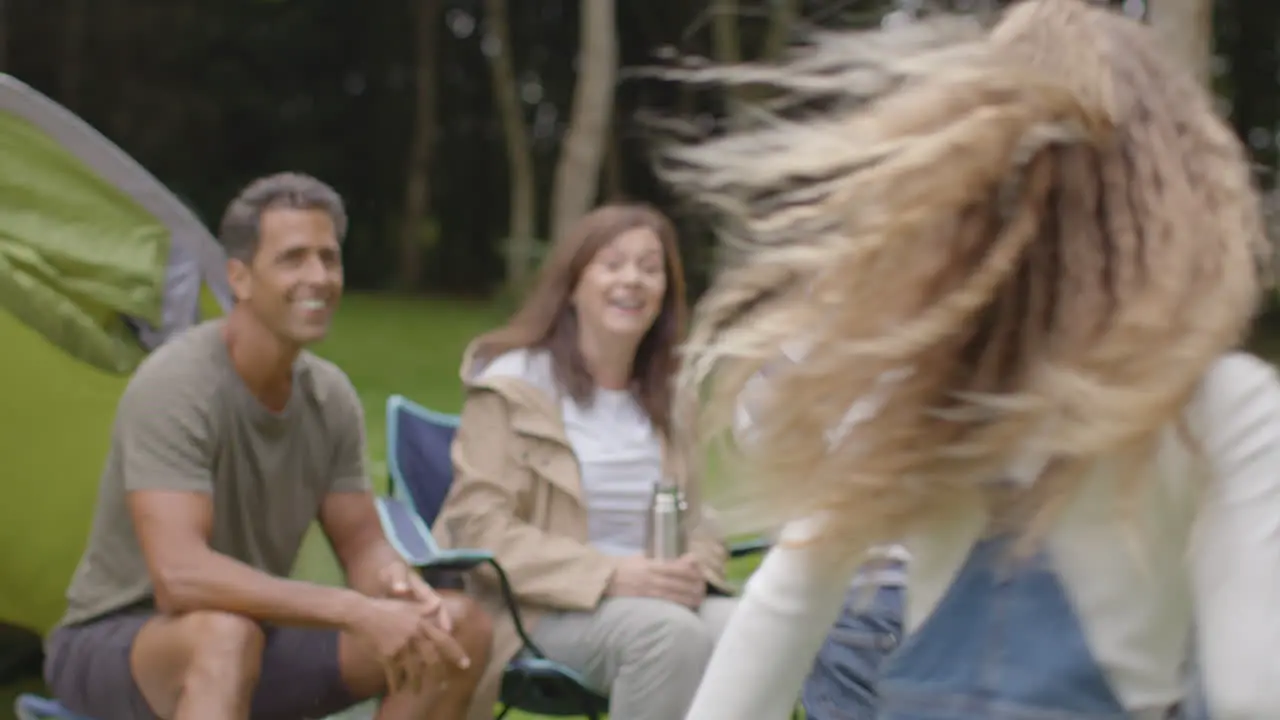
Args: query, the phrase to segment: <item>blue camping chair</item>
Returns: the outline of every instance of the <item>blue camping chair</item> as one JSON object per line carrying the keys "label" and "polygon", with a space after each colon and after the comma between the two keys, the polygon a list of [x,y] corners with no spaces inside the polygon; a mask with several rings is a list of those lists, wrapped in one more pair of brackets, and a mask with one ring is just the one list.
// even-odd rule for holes
{"label": "blue camping chair", "polygon": [[[414,566],[426,569],[466,570],[487,564],[496,570],[502,593],[524,647],[506,669],[501,685],[499,720],[513,709],[554,717],[585,717],[595,720],[607,712],[608,698],[588,688],[579,673],[546,658],[527,635],[506,575],[491,553],[479,550],[439,550],[428,528],[438,515],[454,478],[450,451],[460,417],[429,410],[400,395],[392,395],[386,405],[387,457],[392,496],[379,499],[379,509],[388,535],[399,550]],[[754,540],[730,546],[732,558],[761,553],[770,546],[766,540]]]}

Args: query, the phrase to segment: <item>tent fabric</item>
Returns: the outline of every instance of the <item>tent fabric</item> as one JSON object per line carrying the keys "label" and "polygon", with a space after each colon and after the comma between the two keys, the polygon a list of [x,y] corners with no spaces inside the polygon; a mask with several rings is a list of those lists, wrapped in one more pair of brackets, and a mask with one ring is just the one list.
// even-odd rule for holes
{"label": "tent fabric", "polygon": [[7,161],[0,165],[0,305],[75,358],[111,373],[129,373],[147,352],[200,319],[199,304],[202,287],[207,287],[225,309],[232,299],[224,271],[225,259],[220,246],[194,213],[140,165],[81,119],[13,77],[0,74],[0,151]]}
{"label": "tent fabric", "polygon": [[65,609],[65,593],[89,534],[100,478],[108,450],[115,407],[129,377],[104,371],[78,359],[53,344],[27,324],[0,307],[0,449],[0,621],[43,634],[55,624]]}
{"label": "tent fabric", "polygon": [[0,622],[44,635],[63,613],[65,592],[88,535],[100,475],[107,452],[115,406],[132,370],[148,351],[201,319],[227,311],[232,301],[221,246],[182,202],[119,148],[67,110],[9,76],[0,74],[0,240],[0,468]]}

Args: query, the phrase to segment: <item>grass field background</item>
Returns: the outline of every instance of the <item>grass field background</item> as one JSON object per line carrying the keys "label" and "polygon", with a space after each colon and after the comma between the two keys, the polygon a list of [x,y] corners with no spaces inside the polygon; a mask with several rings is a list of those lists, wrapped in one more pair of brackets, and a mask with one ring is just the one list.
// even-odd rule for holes
{"label": "grass field background", "polygon": [[[343,367],[360,393],[366,417],[370,471],[378,487],[386,488],[384,407],[388,396],[399,393],[436,410],[458,412],[463,394],[457,374],[460,357],[469,339],[503,319],[492,304],[354,295],[345,298],[329,338],[316,351]],[[30,477],[38,468],[22,468],[22,457],[43,457],[31,452],[77,454],[70,466],[85,477],[74,483],[39,483],[31,497],[23,498],[24,511],[71,518],[86,527],[93,500],[92,492],[106,447],[111,411],[124,381],[75,369],[72,362],[60,353],[26,338],[26,352],[4,352],[4,374],[14,386],[7,398],[32,420],[10,437],[10,455],[19,459],[7,467],[12,477]],[[294,574],[300,578],[329,584],[340,582],[340,573],[324,538],[314,530],[307,539]],[[84,529],[40,538],[19,535],[18,525],[0,523],[0,546],[49,548],[47,552],[62,554],[83,542]],[[30,599],[61,613],[61,587],[55,593],[47,588],[65,585],[64,563],[50,567],[37,552],[28,555],[29,571],[45,581],[42,596]],[[18,691],[43,691],[37,680],[0,688],[0,717],[6,717]],[[14,322],[0,311],[0,336],[21,337],[21,332],[5,325]],[[750,573],[755,561],[737,562],[732,574],[739,579]],[[532,720],[535,716],[511,713],[513,720]],[[74,377],[74,384],[59,380]],[[14,382],[15,377],[31,380]]]}

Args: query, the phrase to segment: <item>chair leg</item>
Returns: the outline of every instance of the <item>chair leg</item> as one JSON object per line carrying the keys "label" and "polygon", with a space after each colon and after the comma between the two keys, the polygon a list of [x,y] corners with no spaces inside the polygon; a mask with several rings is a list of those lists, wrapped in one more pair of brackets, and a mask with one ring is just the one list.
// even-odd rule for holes
{"label": "chair leg", "polygon": [[499,713],[495,716],[495,720],[503,720],[511,710],[511,706],[507,705],[503,705]]}

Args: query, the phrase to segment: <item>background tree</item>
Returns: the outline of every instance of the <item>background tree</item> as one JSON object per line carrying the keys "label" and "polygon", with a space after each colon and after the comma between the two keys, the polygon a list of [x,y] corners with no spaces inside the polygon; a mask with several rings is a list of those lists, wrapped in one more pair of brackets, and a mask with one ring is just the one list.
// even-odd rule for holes
{"label": "background tree", "polygon": [[443,0],[415,0],[413,8],[413,109],[407,159],[404,210],[399,242],[399,260],[395,284],[399,289],[412,290],[420,286],[422,273],[424,249],[435,241],[438,233],[431,214],[431,161],[438,131],[437,103],[438,91],[437,59]]}
{"label": "background tree", "polygon": [[8,0],[0,0],[0,72],[4,72],[7,64],[8,48],[8,43],[7,39],[8,33],[8,25],[7,10]]}
{"label": "background tree", "polygon": [[[677,222],[693,288],[703,285],[712,267],[713,231],[704,218],[687,210],[654,179],[650,164],[651,145],[636,118],[655,112],[713,129],[731,120],[732,103],[720,91],[631,78],[625,70],[682,58],[771,59],[806,30],[860,27],[907,20],[933,8],[983,12],[1002,3],[992,0],[661,0],[599,3],[585,0],[394,0],[360,4],[339,0],[214,2],[210,0],[0,0],[0,60],[8,72],[69,107],[116,142],[191,204],[211,226],[234,191],[254,176],[287,168],[311,172],[333,183],[351,206],[351,240],[344,249],[350,285],[356,289],[490,297],[495,291],[521,283],[537,260],[537,244],[603,197],[625,196],[655,202]],[[1280,3],[1235,0],[1148,0],[1152,20],[1169,39],[1170,48],[1214,84],[1224,111],[1257,159],[1259,181],[1271,187],[1280,110],[1277,89]],[[1140,0],[1116,1],[1130,12],[1144,8]],[[1204,42],[1211,31],[1215,55]]]}
{"label": "background tree", "polygon": [[513,44],[509,27],[510,23],[506,0],[485,0],[485,23],[487,31],[484,52],[488,59],[495,103],[499,112],[509,169],[509,228],[503,250],[505,261],[505,284],[510,292],[517,293],[523,290],[536,255],[536,203],[534,157],[531,149],[524,109],[516,74]]}
{"label": "background tree", "polygon": [[556,169],[551,209],[550,238],[558,238],[595,204],[599,190],[602,162],[608,137],[614,102],[614,88],[617,78],[619,56],[615,0],[591,0],[581,4],[580,41],[575,70],[577,75],[571,108],[572,117],[563,137],[560,157]]}

